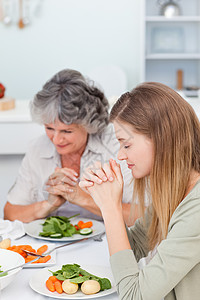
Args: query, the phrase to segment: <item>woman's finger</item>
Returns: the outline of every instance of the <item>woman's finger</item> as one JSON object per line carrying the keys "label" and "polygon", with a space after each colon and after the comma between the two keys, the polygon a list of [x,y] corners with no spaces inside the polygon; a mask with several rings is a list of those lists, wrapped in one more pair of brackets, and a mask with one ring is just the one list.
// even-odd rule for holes
{"label": "woman's finger", "polygon": [[66,175],[67,176],[72,176],[73,178],[77,178],[79,176],[77,172],[72,169],[68,168],[60,168],[59,171],[60,172]]}
{"label": "woman's finger", "polygon": [[62,176],[60,177],[65,176],[70,178],[74,181],[77,180],[78,175],[74,170],[67,168],[56,168],[56,171],[49,176],[49,179],[54,179],[58,177],[58,176]]}
{"label": "woman's finger", "polygon": [[77,181],[72,181],[70,178],[66,177],[59,177],[61,178],[52,179],[47,181],[46,184],[46,185],[53,186],[60,184],[68,184],[73,187],[73,186],[77,185]]}
{"label": "woman's finger", "polygon": [[73,190],[70,186],[64,185],[59,185],[55,186],[52,186],[47,188],[47,191],[51,194],[60,195],[64,195],[66,193],[70,193],[74,192],[74,188]]}
{"label": "woman's finger", "polygon": [[100,184],[102,183],[102,179],[98,177],[98,175],[94,173],[94,170],[89,168],[87,169],[86,169],[82,176],[82,179],[81,180],[91,181],[95,183]]}
{"label": "woman's finger", "polygon": [[103,169],[101,168],[99,169],[94,169],[92,170],[93,174],[94,175],[95,175],[103,181],[107,181],[107,177]]}
{"label": "woman's finger", "polygon": [[114,173],[116,178],[119,182],[123,182],[123,174],[122,176],[120,165],[116,163],[118,162],[114,161],[116,160],[110,159],[110,165]]}
{"label": "woman's finger", "polygon": [[114,177],[114,175],[110,166],[110,164],[106,163],[102,164],[104,165],[96,165],[93,167],[91,167],[91,171],[90,173],[97,176],[98,177],[103,181],[106,182],[104,181],[110,180],[108,181],[113,181]]}
{"label": "woman's finger", "polygon": [[100,161],[96,161],[94,164],[94,166],[91,166],[91,171],[92,169],[93,174],[100,178],[101,180],[105,182],[105,180],[106,182],[108,178],[107,177],[102,166],[102,163]]}
{"label": "woman's finger", "polygon": [[103,168],[104,173],[106,176],[106,177],[109,181],[113,181],[114,179],[114,175],[111,168],[110,164],[104,163]]}
{"label": "woman's finger", "polygon": [[86,180],[81,180],[79,183],[79,187],[83,189],[89,187],[93,186],[94,184],[94,182]]}
{"label": "woman's finger", "polygon": [[78,178],[73,176],[69,173],[67,174],[69,175],[67,175],[62,172],[56,172],[51,175],[46,183],[48,185],[55,185],[61,183],[59,182],[64,182],[73,186],[77,184]]}

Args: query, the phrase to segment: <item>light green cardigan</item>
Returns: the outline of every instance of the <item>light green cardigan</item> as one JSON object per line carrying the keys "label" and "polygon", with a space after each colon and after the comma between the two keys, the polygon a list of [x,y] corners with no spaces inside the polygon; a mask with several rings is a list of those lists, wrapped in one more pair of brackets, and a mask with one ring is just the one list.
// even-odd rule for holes
{"label": "light green cardigan", "polygon": [[[137,220],[134,226],[127,230],[130,243],[133,250],[123,250],[112,255],[110,259],[111,266],[120,299],[127,300],[160,300],[163,298],[166,300],[200,300],[200,181],[198,181],[192,191],[187,195],[174,212],[169,224],[167,238],[161,242],[157,249],[157,252],[148,265],[141,270],[139,270],[137,262],[141,257],[147,256],[148,252],[148,248],[146,242],[146,230],[142,224],[141,220]],[[148,214],[147,216],[147,224],[148,222]]]}

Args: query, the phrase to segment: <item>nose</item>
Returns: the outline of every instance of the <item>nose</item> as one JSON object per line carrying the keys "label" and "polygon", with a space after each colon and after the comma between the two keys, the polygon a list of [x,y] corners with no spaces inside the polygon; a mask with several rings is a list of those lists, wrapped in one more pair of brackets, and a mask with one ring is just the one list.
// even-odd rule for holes
{"label": "nose", "polygon": [[61,134],[59,131],[55,131],[53,137],[53,139],[52,140],[55,145],[60,144],[63,140],[62,132]]}
{"label": "nose", "polygon": [[118,160],[126,160],[127,159],[127,155],[126,154],[124,150],[123,152],[123,148],[120,148],[120,149],[117,156]]}

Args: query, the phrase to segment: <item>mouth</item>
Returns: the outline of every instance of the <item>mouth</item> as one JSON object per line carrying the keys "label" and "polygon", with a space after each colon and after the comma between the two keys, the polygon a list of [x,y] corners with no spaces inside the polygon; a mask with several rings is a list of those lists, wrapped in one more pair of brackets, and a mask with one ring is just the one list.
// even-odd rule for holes
{"label": "mouth", "polygon": [[66,144],[64,145],[56,145],[57,148],[64,148],[70,144]]}
{"label": "mouth", "polygon": [[129,169],[131,169],[136,165],[134,164],[129,164],[127,163]]}

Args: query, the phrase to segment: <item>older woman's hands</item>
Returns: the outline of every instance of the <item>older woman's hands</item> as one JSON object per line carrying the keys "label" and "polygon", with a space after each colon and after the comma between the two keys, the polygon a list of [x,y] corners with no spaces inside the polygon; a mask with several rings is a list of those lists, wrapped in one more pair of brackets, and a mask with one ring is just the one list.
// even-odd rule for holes
{"label": "older woman's hands", "polygon": [[123,184],[123,178],[119,164],[115,161],[111,159],[109,164],[105,164],[102,166],[99,162],[95,164],[95,167],[87,169],[80,181],[79,186],[90,194],[96,203],[102,211],[107,208],[112,209],[113,204],[118,206],[122,204]]}
{"label": "older woman's hands", "polygon": [[77,185],[78,178],[78,174],[72,169],[68,168],[56,168],[54,173],[53,174],[49,176],[48,180],[46,183],[47,186],[54,186],[61,185],[65,185],[65,189],[67,186],[69,189],[74,186]]}
{"label": "older woman's hands", "polygon": [[66,202],[66,200],[61,196],[50,194],[49,193],[48,199],[48,203],[55,209],[56,209]]}
{"label": "older woman's hands", "polygon": [[50,176],[46,184],[48,186],[46,190],[48,191],[50,195],[59,196],[70,202],[74,204],[79,204],[78,199],[79,199],[81,194],[84,193],[79,187],[78,184],[78,175],[73,169],[65,168],[56,168],[55,172]]}

